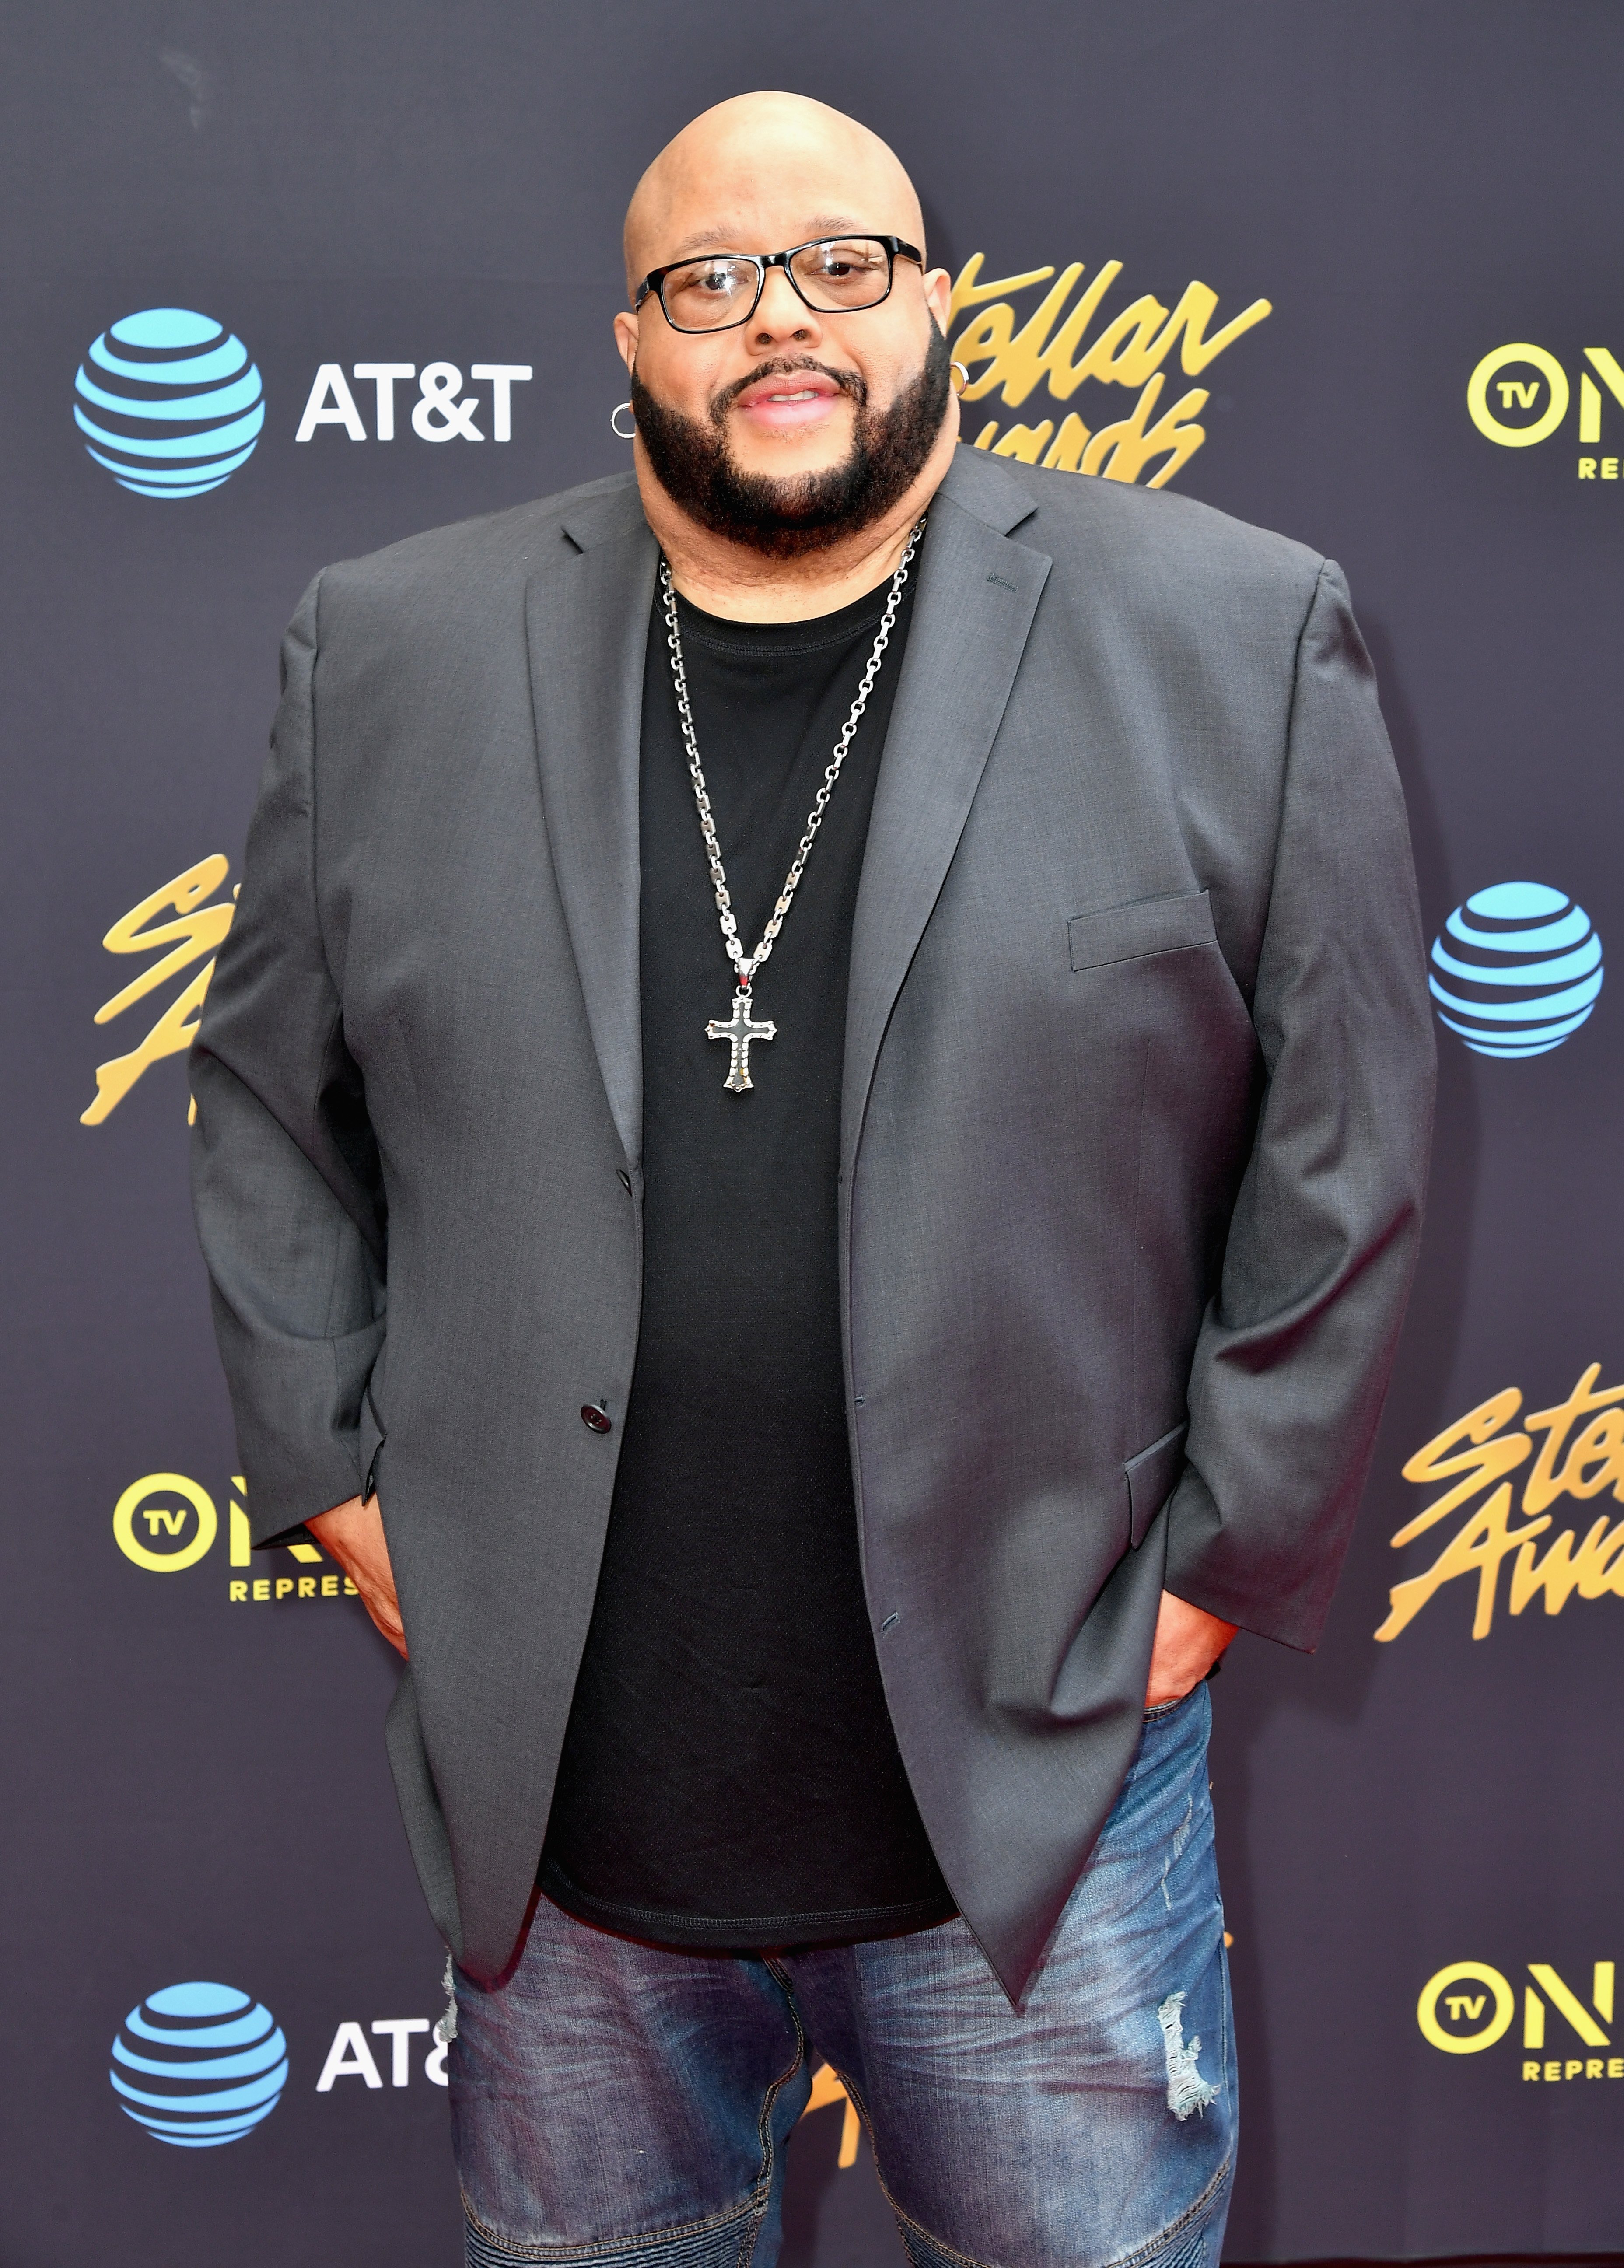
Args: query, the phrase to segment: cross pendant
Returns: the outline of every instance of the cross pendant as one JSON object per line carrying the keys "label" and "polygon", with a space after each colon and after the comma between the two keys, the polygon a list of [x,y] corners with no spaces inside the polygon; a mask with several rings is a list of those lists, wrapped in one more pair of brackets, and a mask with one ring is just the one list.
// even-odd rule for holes
{"label": "cross pendant", "polygon": [[748,1052],[752,1042],[774,1039],[776,1028],[772,1021],[753,1022],[750,1017],[750,994],[748,989],[741,986],[736,993],[731,1020],[726,1022],[712,1019],[706,1026],[707,1037],[711,1040],[724,1039],[731,1042],[731,1068],[724,1085],[727,1090],[740,1094],[753,1086],[748,1066]]}

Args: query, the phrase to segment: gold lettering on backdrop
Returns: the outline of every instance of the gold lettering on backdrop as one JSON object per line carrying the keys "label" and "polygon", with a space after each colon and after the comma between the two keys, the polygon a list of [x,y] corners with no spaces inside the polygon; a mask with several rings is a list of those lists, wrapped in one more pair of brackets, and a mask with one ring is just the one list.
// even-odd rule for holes
{"label": "gold lettering on backdrop", "polygon": [[1056,276],[1052,265],[982,283],[983,254],[967,260],[953,288],[948,327],[964,314],[970,318],[952,344],[952,356],[973,372],[963,400],[977,401],[999,390],[1004,405],[1018,409],[1044,381],[1050,399],[1064,405],[1086,380],[1139,390],[1132,412],[1091,430],[1078,413],[1010,425],[1002,434],[996,419],[981,425],[973,446],[1027,462],[1134,483],[1154,464],[1149,487],[1164,487],[1205,442],[1205,430],[1196,420],[1210,396],[1202,387],[1187,390],[1151,423],[1167,381],[1164,365],[1176,343],[1184,375],[1200,375],[1214,359],[1273,311],[1269,300],[1259,298],[1209,336],[1219,296],[1202,282],[1192,281],[1172,311],[1146,293],[1088,335],[1122,268],[1121,261],[1106,261],[1072,300],[1087,271],[1081,261],[1067,264],[1018,330],[1013,299]]}
{"label": "gold lettering on backdrop", "polygon": [[826,2062],[813,2074],[810,2096],[803,2117],[837,2102],[843,2106],[842,2128],[837,2159],[838,2169],[848,2169],[856,2163],[861,2129],[859,2115],[838,2074]]}
{"label": "gold lettering on backdrop", "polygon": [[[101,1124],[153,1063],[190,1048],[215,965],[215,955],[230,928],[235,910],[234,898],[206,904],[229,873],[229,859],[217,853],[198,862],[137,904],[112,925],[102,941],[106,950],[117,954],[148,953],[165,945],[173,948],[97,1009],[96,1024],[110,1021],[206,954],[209,960],[167,1006],[137,1047],[96,1067],[97,1095],[81,1116],[82,1124]],[[153,919],[168,911],[178,917],[167,922]]]}
{"label": "gold lettering on backdrop", "polygon": [[[1389,1615],[1374,1635],[1382,1643],[1397,1638],[1444,1586],[1459,1577],[1475,1576],[1478,1585],[1472,1637],[1485,1638],[1493,1628],[1502,1564],[1511,1559],[1507,1588],[1510,1613],[1518,1616],[1539,1596],[1547,1616],[1559,1615],[1574,1594],[1586,1601],[1624,1595],[1624,1521],[1603,1513],[1580,1536],[1576,1527],[1551,1535],[1554,1506],[1565,1498],[1586,1502],[1606,1491],[1624,1505],[1624,1385],[1599,1388],[1600,1364],[1586,1368],[1565,1403],[1524,1416],[1521,1431],[1505,1431],[1523,1406],[1520,1389],[1506,1388],[1451,1425],[1412,1456],[1402,1469],[1404,1478],[1426,1488],[1444,1480],[1454,1483],[1393,1535],[1393,1548],[1401,1548],[1488,1491],[1426,1571],[1392,1587]],[[1508,1476],[1531,1460],[1513,1525],[1514,1485]]]}

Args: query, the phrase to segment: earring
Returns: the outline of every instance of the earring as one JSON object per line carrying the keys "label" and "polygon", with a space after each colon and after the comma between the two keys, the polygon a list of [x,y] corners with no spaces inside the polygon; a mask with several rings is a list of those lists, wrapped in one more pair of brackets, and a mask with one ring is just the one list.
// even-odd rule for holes
{"label": "earring", "polygon": [[630,430],[622,431],[618,421],[622,411],[631,413],[632,404],[628,401],[617,405],[612,412],[611,420],[612,429],[619,438],[628,441],[635,438],[636,429],[635,416],[632,417]]}
{"label": "earring", "polygon": [[970,380],[970,373],[966,364],[958,361],[950,363],[950,383],[952,392],[957,395],[963,394]]}

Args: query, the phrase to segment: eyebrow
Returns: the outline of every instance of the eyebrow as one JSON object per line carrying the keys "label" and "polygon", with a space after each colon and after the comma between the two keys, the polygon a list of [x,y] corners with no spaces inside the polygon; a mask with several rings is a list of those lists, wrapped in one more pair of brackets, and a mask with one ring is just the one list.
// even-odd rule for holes
{"label": "eyebrow", "polygon": [[[723,254],[739,249],[739,246],[727,244],[730,232],[722,226],[713,225],[688,233],[672,248],[666,265],[706,252]],[[803,241],[814,241],[825,235],[884,232],[868,230],[844,215],[814,217],[807,225],[812,233]]]}

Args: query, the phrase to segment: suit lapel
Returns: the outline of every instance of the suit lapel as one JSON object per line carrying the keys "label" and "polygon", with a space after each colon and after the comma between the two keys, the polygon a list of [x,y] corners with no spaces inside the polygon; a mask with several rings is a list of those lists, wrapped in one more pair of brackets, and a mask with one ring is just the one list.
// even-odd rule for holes
{"label": "suit lapel", "polygon": [[526,626],[541,791],[551,854],[607,1099],[628,1163],[636,1166],[641,1152],[642,1079],[639,983],[639,764],[644,659],[658,555],[634,488],[621,487],[584,501],[564,526],[577,552],[532,578],[526,589]]}
{"label": "suit lapel", "polygon": [[[1001,720],[1051,561],[1007,535],[1035,509],[1028,494],[987,456],[961,448],[932,505],[912,625],[874,804],[854,926],[842,1093],[842,1156],[850,1160],[889,1014],[945,877]],[[658,554],[634,486],[625,482],[583,501],[564,526],[576,553],[533,578],[526,589],[526,624],[541,792],[553,861],[607,1099],[629,1165],[641,1159],[642,1078],[639,983],[639,777],[643,666]]]}
{"label": "suit lapel", "polygon": [[842,1092],[842,1160],[850,1167],[885,1026],[951,863],[1003,712],[1051,562],[1046,555],[1008,539],[1006,531],[1032,515],[1032,501],[996,463],[962,447],[932,504],[900,683],[888,730],[869,833],[854,925]]}

